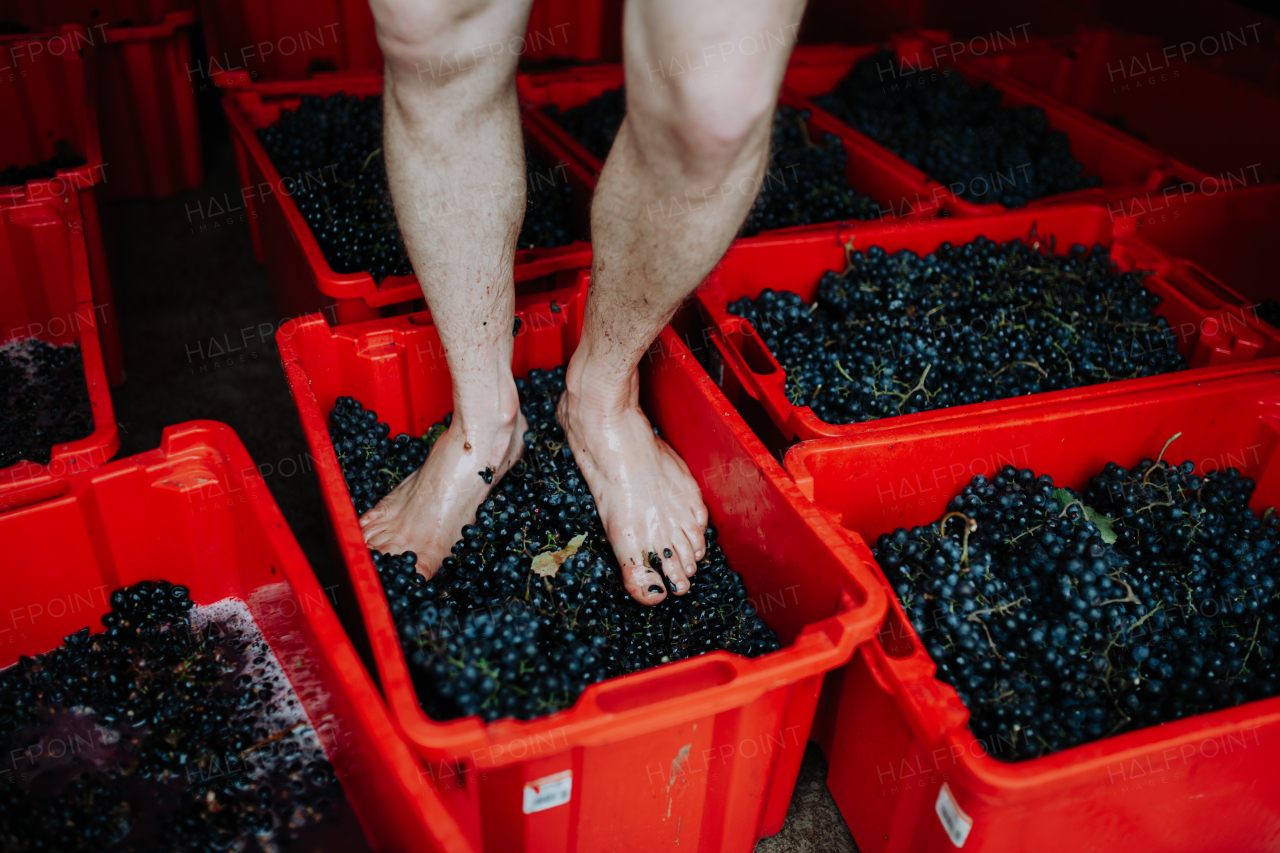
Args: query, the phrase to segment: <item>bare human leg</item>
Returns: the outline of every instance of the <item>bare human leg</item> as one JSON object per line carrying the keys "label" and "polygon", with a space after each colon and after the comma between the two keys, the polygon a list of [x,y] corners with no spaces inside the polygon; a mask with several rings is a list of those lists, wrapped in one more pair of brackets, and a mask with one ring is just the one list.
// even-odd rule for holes
{"label": "bare human leg", "polygon": [[777,95],[805,0],[720,0],[693,4],[680,0],[632,1],[624,9],[624,45],[628,111],[604,167],[592,206],[593,267],[582,340],[569,365],[558,417],[593,495],[631,596],[645,605],[663,601],[667,592],[649,557],[655,554],[677,595],[686,593],[706,546],[703,534],[708,518],[698,485],[681,459],[654,432],[638,404],[638,362],[683,299],[703,280],[731,243],[751,207],[767,161],[771,122]]}
{"label": "bare human leg", "polygon": [[513,259],[526,199],[522,192],[506,192],[496,199],[490,187],[523,187],[525,168],[514,81],[518,54],[506,48],[525,31],[531,0],[371,0],[379,41],[386,61],[384,91],[384,146],[390,189],[409,254],[442,342],[453,383],[454,415],[449,429],[437,440],[426,463],[360,519],[367,545],[382,552],[416,552],[420,573],[433,576],[465,525],[474,521],[476,508],[520,455],[525,427],[511,370],[514,311]]}

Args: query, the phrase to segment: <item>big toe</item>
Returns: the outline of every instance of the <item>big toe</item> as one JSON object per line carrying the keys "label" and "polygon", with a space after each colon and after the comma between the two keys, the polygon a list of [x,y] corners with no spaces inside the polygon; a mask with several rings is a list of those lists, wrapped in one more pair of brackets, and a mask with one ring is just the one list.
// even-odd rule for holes
{"label": "big toe", "polygon": [[649,567],[642,554],[617,554],[621,568],[623,583],[627,591],[638,603],[648,606],[656,605],[666,598],[667,591],[658,572]]}
{"label": "big toe", "polygon": [[364,530],[364,540],[367,547],[385,553],[399,553],[404,548],[397,548],[398,537],[394,536],[390,531],[380,526],[372,526]]}

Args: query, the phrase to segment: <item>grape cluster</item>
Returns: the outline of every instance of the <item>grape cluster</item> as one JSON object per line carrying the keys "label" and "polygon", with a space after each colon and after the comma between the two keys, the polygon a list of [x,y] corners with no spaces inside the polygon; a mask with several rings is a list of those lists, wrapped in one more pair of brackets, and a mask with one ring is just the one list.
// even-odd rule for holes
{"label": "grape cluster", "polygon": [[625,86],[607,91],[579,105],[562,110],[557,104],[550,104],[544,108],[544,112],[557,123],[565,128],[569,134],[601,162],[606,159],[626,113]]}
{"label": "grape cluster", "polygon": [[[624,591],[619,568],[589,490],[555,419],[556,402],[564,389],[564,367],[534,372],[516,382],[527,423],[523,456],[478,508],[475,524],[467,525],[438,573],[429,581],[416,571],[416,554],[372,555],[425,710],[436,720],[479,714],[486,722],[509,716],[526,720],[572,706],[581,692],[591,683],[719,649],[753,657],[780,649],[777,636],[756,613],[740,575],[729,568],[713,527],[705,531],[708,549],[688,592],[647,608]],[[330,434],[358,511],[371,506],[423,460],[450,420],[437,425],[421,440],[402,434],[389,439],[387,425],[351,398],[339,398],[330,415]],[[533,571],[534,557],[571,550],[576,549],[550,577]],[[649,555],[655,569],[663,557]]]}
{"label": "grape cluster", "polygon": [[287,685],[262,678],[266,646],[216,622],[197,627],[188,590],[164,581],[145,581],[110,594],[111,611],[101,618],[106,631],[92,635],[87,627],[66,637],[60,647],[34,658],[24,657],[0,675],[0,743],[7,766],[0,790],[0,847],[6,850],[99,851],[286,850],[308,827],[329,826],[336,803],[348,808],[332,768],[320,754],[300,752],[286,762],[262,757],[281,737],[265,722],[277,703],[295,700]]}
{"label": "grape cluster", "polygon": [[926,70],[902,77],[896,54],[884,49],[853,66],[833,90],[813,101],[944,185],[963,185],[956,194],[977,204],[998,203],[1011,208],[1021,207],[1036,199],[1101,185],[1100,177],[1082,175],[1083,167],[1072,155],[1069,137],[1051,127],[1042,107],[1001,108],[1002,92],[985,82],[974,88],[952,69]]}
{"label": "grape cluster", "polygon": [[1280,528],[1274,515],[1258,518],[1247,505],[1256,484],[1233,467],[1196,476],[1192,461],[1175,467],[1147,458],[1130,469],[1109,462],[1083,494],[1056,487],[1051,477],[1007,466],[991,480],[978,475],[948,505],[948,513],[929,527],[900,528],[877,539],[876,556],[944,682],[953,686],[968,709],[972,731],[990,753],[1005,761],[1033,758],[1112,735],[1277,695],[1276,653],[1280,648]]}
{"label": "grape cluster", "polygon": [[1041,254],[1042,240],[1033,237],[1030,244],[1018,239],[1001,245],[982,237],[956,247],[947,242],[922,257],[906,249],[890,255],[879,247],[849,252],[847,270],[823,274],[814,302],[806,304],[796,293],[766,289],[754,300],[746,296],[729,305],[727,311],[749,320],[786,371],[786,393],[793,406],[809,406],[824,422],[844,424],[1181,370],[1185,365],[1166,320],[1152,313],[1161,298],[1142,287],[1143,272],[1120,272],[1105,247],[1074,245],[1066,255]]}
{"label": "grape cluster", "polygon": [[[883,213],[874,201],[850,188],[845,172],[848,156],[840,138],[825,132],[820,140],[811,139],[807,129],[808,112],[781,105],[775,112],[772,128],[770,160],[757,197],[749,212],[742,232],[744,236],[753,236],[763,231],[818,223],[879,218]],[[605,160],[626,112],[624,87],[608,91],[583,104],[562,111],[553,104],[546,108],[547,113],[598,159]]]}
{"label": "grape cluster", "polygon": [[[313,232],[331,268],[342,273],[368,271],[377,282],[389,276],[411,276],[412,270],[390,197],[382,152],[383,103],[380,95],[360,97],[338,93],[323,97],[312,95],[302,97],[296,110],[283,110],[277,123],[257,130],[257,135],[298,208]],[[516,245],[522,249],[563,245],[574,240],[569,222],[573,191],[561,168],[548,166],[526,149],[528,180],[526,216]],[[455,206],[465,207],[468,200],[462,199]],[[449,213],[447,204],[440,214]]]}
{"label": "grape cluster", "polygon": [[92,434],[94,427],[93,415],[84,374],[82,355],[78,344],[54,346],[37,339],[23,339],[0,347],[0,469],[24,460],[44,465],[50,462],[52,449],[55,445],[82,439]]}
{"label": "grape cluster", "polygon": [[53,157],[39,163],[22,166],[12,165],[0,170],[0,186],[21,186],[29,181],[55,178],[59,170],[76,168],[87,164],[87,159],[77,153],[68,141],[60,139],[55,142]]}
{"label": "grape cluster", "polygon": [[832,133],[824,133],[820,140],[812,140],[807,129],[808,111],[798,111],[787,105],[776,109],[772,130],[770,160],[759,194],[748,215],[742,232],[747,237],[768,230],[819,223],[880,218],[882,212],[876,203],[849,186],[845,172],[848,156],[840,139]]}

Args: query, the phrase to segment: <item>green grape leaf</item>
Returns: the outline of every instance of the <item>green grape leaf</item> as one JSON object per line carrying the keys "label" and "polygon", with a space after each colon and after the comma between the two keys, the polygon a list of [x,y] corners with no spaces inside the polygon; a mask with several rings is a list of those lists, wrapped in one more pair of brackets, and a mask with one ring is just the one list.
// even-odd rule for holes
{"label": "green grape leaf", "polygon": [[1098,528],[1100,536],[1104,543],[1110,545],[1117,541],[1118,537],[1114,530],[1114,519],[1086,505],[1064,488],[1059,488],[1054,490],[1051,497],[1059,503],[1065,512],[1067,506],[1072,503],[1078,503],[1083,508],[1086,520],[1092,523]]}
{"label": "green grape leaf", "polygon": [[1101,537],[1104,543],[1109,545],[1115,543],[1118,537],[1114,530],[1114,519],[1097,511],[1090,507],[1085,506],[1085,512],[1086,518],[1097,526]]}

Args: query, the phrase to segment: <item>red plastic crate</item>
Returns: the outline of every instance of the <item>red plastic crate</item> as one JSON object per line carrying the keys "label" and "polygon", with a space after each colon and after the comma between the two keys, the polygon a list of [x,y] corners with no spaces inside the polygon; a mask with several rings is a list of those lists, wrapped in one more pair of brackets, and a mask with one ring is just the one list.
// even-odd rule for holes
{"label": "red plastic crate", "polygon": [[[313,73],[337,70],[382,73],[384,61],[377,41],[374,19],[367,0],[274,0],[271,4],[249,0],[199,0],[209,57],[201,57],[200,77],[211,78],[220,88],[233,89],[256,83],[308,79]],[[621,56],[622,0],[533,0],[525,36],[482,46],[481,57],[493,46],[526,60],[565,58],[585,61],[616,60]]]}
{"label": "red plastic crate", "polygon": [[[883,619],[883,594],[841,537],[806,503],[777,463],[747,429],[669,327],[641,365],[641,405],[696,476],[730,563],[744,578],[762,616],[786,646],[755,660],[717,652],[589,686],[571,709],[531,721],[502,720],[486,725],[476,717],[434,723],[421,711],[383,592],[368,554],[327,430],[327,414],[338,396],[353,395],[389,423],[392,431],[420,435],[451,408],[451,386],[437,332],[425,313],[351,326],[330,328],[319,315],[302,319],[277,335],[281,356],[320,480],[325,504],[360,606],[385,694],[401,732],[434,772],[460,822],[485,851],[751,850],[759,837],[779,831],[785,818],[824,673],[841,664]],[[585,276],[575,292],[560,295],[555,313],[544,295],[517,299],[523,329],[516,338],[513,368],[517,374],[566,362],[577,343],[585,300]],[[522,791],[560,773],[572,774],[570,802],[522,816]]]}
{"label": "red plastic crate", "polygon": [[318,67],[381,72],[384,63],[377,42],[373,17],[367,0],[279,0],[267,3],[256,0],[200,0],[199,5],[208,56],[199,57],[198,77],[213,79],[221,88],[238,88],[256,81],[302,79]]}
{"label": "red plastic crate", "polygon": [[[43,38],[53,37],[59,25],[81,24],[83,34],[69,55],[86,46],[85,60],[96,67],[96,86],[91,91],[96,99],[93,131],[95,151],[101,134],[101,154],[92,175],[110,198],[165,198],[203,183],[203,165],[193,83],[199,70],[190,56],[190,29],[197,19],[194,8],[180,9],[180,0],[116,0],[107,4],[96,2],[23,2],[19,0],[0,0],[0,19],[13,20],[40,32]],[[51,149],[53,137],[45,141]]]}
{"label": "red plastic crate", "polygon": [[1272,255],[1267,251],[1280,218],[1280,184],[1243,188],[1222,188],[1209,193],[1164,192],[1151,194],[1114,203],[1109,206],[1113,213],[1124,217],[1123,224],[1145,242],[1177,258],[1188,278],[1201,283],[1224,306],[1239,306],[1279,297]]}
{"label": "red plastic crate", "polygon": [[56,27],[66,24],[77,24],[87,27],[118,25],[126,21],[129,25],[159,23],[167,12],[191,7],[192,3],[185,0],[0,0],[0,19],[19,23],[33,29]]}
{"label": "red plastic crate", "polygon": [[[292,176],[281,177],[254,132],[277,121],[282,110],[296,108],[303,94],[327,95],[339,92],[363,96],[382,93],[382,75],[334,75],[303,81],[258,84],[226,93],[223,103],[231,128],[241,187],[241,199],[248,216],[257,258],[266,264],[274,302],[283,317],[324,310],[340,324],[359,322],[422,307],[422,291],[415,276],[389,277],[376,284],[370,272],[334,273],[307,223],[289,195]],[[533,122],[524,121],[525,142],[544,162],[565,164],[564,174],[574,190],[572,227],[586,230],[593,180],[556,141],[549,138]],[[560,247],[516,251],[516,281],[526,282],[590,263],[590,245],[580,241]]]}
{"label": "red plastic crate", "polygon": [[[1031,5],[1012,0],[985,0],[981,3],[958,4],[944,0],[855,0],[857,5],[870,7],[865,14],[893,14],[899,30],[911,27],[954,32],[957,41],[967,44],[971,40],[986,37],[989,43],[994,42],[996,33],[1006,36],[1029,34],[1045,35],[1070,31],[1081,24],[1100,24],[1099,15],[1077,0],[1043,0]],[[851,0],[819,0],[818,6],[842,4]],[[982,45],[979,40],[974,45],[975,52]],[[831,41],[833,36],[827,35],[824,40]]]}
{"label": "red plastic crate", "polygon": [[[987,81],[1003,93],[1001,105],[1007,108],[1034,106],[1043,109],[1051,126],[1069,137],[1072,155],[1084,166],[1084,174],[1101,176],[1103,185],[1034,200],[1028,207],[1087,200],[1097,201],[1156,189],[1180,180],[1199,181],[1206,175],[1105,124],[985,64],[958,59],[952,63],[949,37],[944,33],[932,32],[901,37],[889,42],[899,61],[893,77],[886,77],[886,85],[923,85],[947,72],[958,73],[973,86]],[[798,46],[795,51],[783,87],[799,96],[815,114],[846,127],[839,120],[810,101],[832,90],[853,65],[880,50],[880,45],[852,46]],[[847,132],[861,136],[866,144],[877,147],[894,160],[897,171],[925,184],[950,213],[969,215],[1005,209],[997,203],[981,204],[956,196],[953,191],[850,127]],[[997,180],[996,175],[973,176],[971,186],[981,177],[989,185]]]}
{"label": "red plastic crate", "polygon": [[471,851],[459,828],[422,778],[422,769],[393,728],[383,704],[248,452],[230,427],[208,420],[166,427],[159,448],[94,470],[51,479],[39,492],[0,510],[0,539],[5,542],[6,581],[0,595],[9,634],[0,653],[0,666],[11,666],[20,656],[50,652],[64,637],[88,625],[96,634],[111,590],[145,580],[162,579],[187,586],[196,604],[209,604],[230,596],[244,601],[289,678],[368,837],[380,850]]}
{"label": "red plastic crate", "polygon": [[92,434],[80,440],[54,445],[48,465],[24,462],[0,469],[0,507],[33,488],[40,489],[59,477],[104,465],[118,449],[120,443],[99,340],[101,314],[94,302],[84,238],[84,227],[73,194],[39,202],[9,204],[0,202],[0,344],[17,339],[37,338],[53,345],[80,344],[94,426]]}
{"label": "red plastic crate", "polygon": [[1159,38],[1085,28],[1070,37],[1036,40],[1025,47],[978,60],[1108,123],[1123,122],[1123,128],[1153,146],[1223,182],[1243,186],[1280,179],[1280,99],[1248,83],[1218,73],[1203,65],[1184,61],[1178,44],[1162,48]]}
{"label": "red plastic crate", "polygon": [[1220,3],[1205,3],[1194,0],[1131,0],[1125,3],[1095,4],[1096,13],[1108,24],[1123,30],[1157,36],[1166,44],[1182,46],[1186,41],[1193,44],[1188,48],[1192,61],[1222,70],[1275,91],[1280,80],[1277,74],[1280,70],[1280,22],[1273,7],[1232,2]]}
{"label": "red plastic crate", "polygon": [[166,198],[200,185],[203,180],[202,152],[193,78],[194,63],[191,56],[190,31],[196,19],[195,9],[166,14],[158,24],[107,27],[98,54],[99,125],[108,175],[102,187],[113,198]]}
{"label": "red plastic crate", "polygon": [[[977,217],[959,217],[918,225],[853,232],[831,230],[733,247],[695,295],[711,330],[713,347],[722,367],[718,381],[738,407],[764,413],[752,425],[775,431],[768,444],[787,444],[794,438],[844,437],[999,412],[1012,412],[1064,401],[1084,401],[1144,388],[1174,388],[1224,375],[1271,369],[1280,353],[1280,335],[1243,306],[1244,300],[1219,283],[1218,287],[1237,301],[1228,304],[1185,276],[1185,266],[1139,239],[1125,217],[1114,218],[1104,207],[1088,205],[1062,205]],[[1152,271],[1143,284],[1165,299],[1155,312],[1165,317],[1178,337],[1177,347],[1192,369],[1174,373],[953,407],[845,425],[828,424],[818,419],[808,406],[793,406],[785,394],[786,373],[747,320],[729,314],[725,306],[743,296],[757,297],[763,289],[790,290],[811,301],[823,272],[846,268],[846,243],[861,251],[876,245],[891,253],[904,248],[923,255],[947,240],[958,245],[983,236],[999,242],[1031,238],[1033,229],[1045,247],[1052,236],[1060,254],[1076,243],[1108,246],[1119,268]]]}
{"label": "red plastic crate", "polygon": [[9,67],[0,69],[0,115],[17,124],[0,134],[0,168],[41,162],[53,156],[56,141],[65,140],[88,161],[81,167],[60,170],[55,178],[32,181],[23,186],[0,186],[0,206],[54,200],[69,196],[77,198],[84,224],[84,237],[87,245],[94,302],[102,311],[99,334],[109,382],[116,386],[124,380],[123,357],[97,203],[97,186],[104,181],[104,167],[98,132],[97,107],[96,49],[101,43],[101,31],[70,25],[33,35],[0,36],[0,63]]}
{"label": "red plastic crate", "polygon": [[[920,220],[936,217],[941,207],[939,199],[923,181],[896,167],[897,159],[862,135],[857,134],[827,114],[817,110],[806,124],[815,139],[828,132],[840,138],[848,155],[846,173],[849,185],[859,192],[869,196],[890,212],[884,219]],[[592,177],[592,186],[602,171],[603,163],[578,142],[544,110],[553,104],[563,110],[582,104],[625,83],[625,75],[620,63],[580,69],[570,69],[518,75],[516,89],[531,118],[572,155]],[[803,109],[809,108],[802,99],[783,90],[778,104]],[[764,232],[770,234],[797,233],[823,227],[818,223]],[[663,80],[659,77],[645,83],[658,86]],[[849,227],[856,228],[868,223],[850,222]],[[881,224],[881,220],[870,220],[868,224]]]}
{"label": "red plastic crate", "polygon": [[553,58],[567,58],[585,61],[619,61],[622,56],[622,18],[623,0],[533,0],[522,56],[534,60]]}
{"label": "red plastic crate", "polygon": [[[1271,851],[1280,840],[1274,769],[1280,758],[1280,698],[1273,698],[1115,736],[1028,761],[1006,763],[987,755],[999,746],[978,743],[968,726],[968,713],[953,688],[934,677],[936,667],[882,574],[890,609],[878,640],[861,646],[846,670],[829,680],[820,742],[831,763],[826,783],[862,851],[954,851],[936,810],[944,782],[951,798],[973,822],[963,849],[981,851],[1033,850],[1042,853],[1127,850]],[[906,428],[844,440],[829,439],[799,444],[786,456],[786,469],[829,518],[842,524],[864,560],[872,559],[859,533],[869,541],[898,527],[929,524],[945,513],[945,504],[976,474],[992,475],[1007,463],[1053,476],[1056,484],[1083,490],[1109,460],[1128,466],[1156,456],[1171,434],[1182,432],[1163,455],[1166,460],[1192,460],[1201,471],[1234,466],[1258,482],[1252,505],[1256,513],[1280,501],[1280,372],[1194,384],[1178,390],[1145,392],[946,424]]]}

